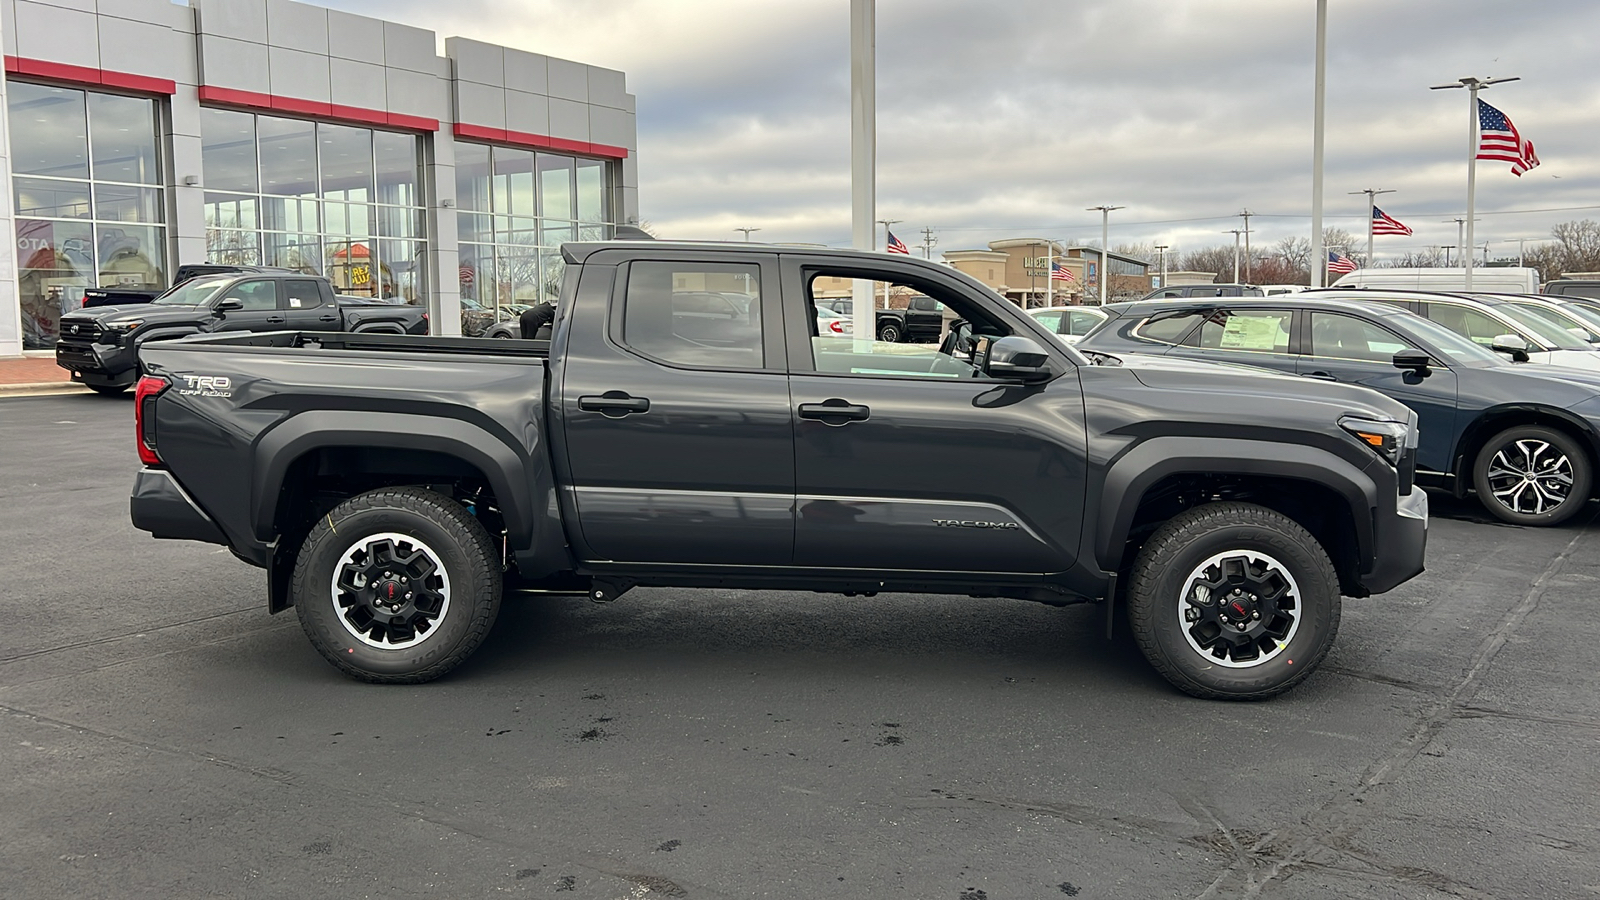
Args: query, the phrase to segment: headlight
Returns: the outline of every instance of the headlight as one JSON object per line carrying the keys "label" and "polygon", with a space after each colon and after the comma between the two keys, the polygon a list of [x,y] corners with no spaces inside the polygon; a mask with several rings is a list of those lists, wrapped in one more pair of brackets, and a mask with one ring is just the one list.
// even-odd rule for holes
{"label": "headlight", "polygon": [[1394,466],[1398,467],[1406,450],[1411,430],[1406,423],[1372,420],[1348,416],[1339,419],[1339,425]]}
{"label": "headlight", "polygon": [[110,332],[128,333],[136,329],[144,324],[142,320],[133,320],[103,325],[104,330]]}

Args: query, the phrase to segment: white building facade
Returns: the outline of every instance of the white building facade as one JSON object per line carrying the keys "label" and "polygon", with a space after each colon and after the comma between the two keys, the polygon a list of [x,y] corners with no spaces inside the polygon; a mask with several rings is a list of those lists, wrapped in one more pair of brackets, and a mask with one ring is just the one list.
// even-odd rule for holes
{"label": "white building facade", "polygon": [[285,0],[193,0],[190,7],[162,0],[0,0],[6,78],[0,85],[0,174],[0,357],[53,349],[61,313],[77,308],[87,287],[164,289],[179,265],[210,262],[280,266],[329,276],[339,292],[427,306],[435,334],[459,334],[462,321],[493,321],[492,309],[550,297],[560,280],[560,242],[609,237],[617,224],[638,222],[635,108],[620,71],[459,38],[446,39],[442,58],[432,31]]}

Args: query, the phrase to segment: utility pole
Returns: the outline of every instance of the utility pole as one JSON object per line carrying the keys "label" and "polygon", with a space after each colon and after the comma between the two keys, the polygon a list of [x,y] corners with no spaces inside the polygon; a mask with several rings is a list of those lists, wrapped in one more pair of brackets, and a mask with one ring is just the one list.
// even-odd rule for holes
{"label": "utility pole", "polygon": [[750,234],[753,232],[763,230],[759,227],[737,227],[732,230],[743,232],[745,242],[750,242]]}
{"label": "utility pole", "polygon": [[1244,245],[1244,268],[1245,284],[1251,281],[1251,260],[1249,219],[1253,214],[1246,208],[1239,214],[1243,219]]}
{"label": "utility pole", "polygon": [[1240,272],[1240,236],[1244,234],[1243,229],[1233,229],[1224,231],[1221,233],[1232,233],[1235,237],[1234,261],[1233,266],[1233,283],[1238,284]]}
{"label": "utility pole", "polygon": [[1525,238],[1519,238],[1518,263],[1519,268],[1524,267],[1525,263]]}
{"label": "utility pole", "polygon": [[[885,226],[885,234],[884,247],[887,249],[889,243],[890,229],[891,225],[900,222],[904,220],[881,219],[876,221]],[[889,297],[890,285],[886,280],[883,284],[883,309],[889,308]]]}
{"label": "utility pole", "polygon": [[1375,196],[1388,193],[1397,192],[1393,189],[1363,189],[1363,190],[1347,192],[1352,195],[1359,194],[1365,194],[1369,201],[1369,210],[1367,216],[1367,252],[1365,264],[1369,268],[1373,266],[1374,247],[1373,240],[1373,220],[1375,216]]}
{"label": "utility pole", "polygon": [[1451,252],[1458,249],[1458,245],[1437,245],[1437,248],[1445,251],[1446,255],[1445,268],[1451,267],[1452,259]]}
{"label": "utility pole", "polygon": [[[875,0],[850,0],[851,97],[852,244],[855,249],[865,251],[875,250],[875,164],[876,160],[875,107]],[[852,281],[854,338],[859,347],[876,337],[876,320],[870,282],[857,279]]]}
{"label": "utility pole", "polygon": [[1087,211],[1102,211],[1102,239],[1099,278],[1099,299],[1100,305],[1104,306],[1107,298],[1107,285],[1109,280],[1107,271],[1108,255],[1108,220],[1109,212],[1126,207],[1120,206],[1101,205],[1096,207],[1087,208]]}
{"label": "utility pole", "polygon": [[931,259],[931,251],[933,246],[937,243],[937,239],[930,227],[926,227],[922,230],[924,235],[923,244],[925,259]]}
{"label": "utility pole", "polygon": [[1167,287],[1167,278],[1166,251],[1170,245],[1155,245],[1154,248],[1158,251],[1161,282],[1159,287],[1163,288]]}
{"label": "utility pole", "polygon": [[1312,243],[1311,288],[1324,287],[1326,279],[1327,255],[1324,240],[1323,211],[1324,120],[1326,73],[1327,0],[1317,0],[1316,8],[1312,195]]}
{"label": "utility pole", "polygon": [[[1519,80],[1520,77],[1495,78],[1481,79],[1469,76],[1458,79],[1458,83],[1432,86],[1432,90],[1466,88],[1469,92],[1467,206],[1463,247],[1471,247],[1474,238],[1475,187],[1476,161],[1479,145],[1479,134],[1480,120],[1478,94],[1481,89],[1496,84]],[[1472,264],[1471,253],[1467,252],[1465,260],[1464,288],[1470,291],[1472,287]]]}

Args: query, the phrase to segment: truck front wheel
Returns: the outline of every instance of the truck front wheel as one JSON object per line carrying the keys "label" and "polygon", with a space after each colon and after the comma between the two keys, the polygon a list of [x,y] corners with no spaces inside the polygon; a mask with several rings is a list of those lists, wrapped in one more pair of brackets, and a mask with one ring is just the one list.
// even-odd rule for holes
{"label": "truck front wheel", "polygon": [[1288,690],[1310,674],[1330,650],[1340,619],[1340,584],[1326,552],[1309,532],[1283,514],[1253,504],[1226,501],[1193,508],[1161,525],[1141,550],[1133,566],[1127,597],[1131,628],[1147,659],[1174,687],[1204,699],[1266,699]]}
{"label": "truck front wheel", "polygon": [[336,667],[354,678],[375,683],[422,683],[444,675],[476,650],[496,618],[502,589],[502,573],[487,531],[460,504],[438,493],[416,488],[385,488],[346,499],[316,524],[300,548],[290,588],[301,626],[317,650]]}

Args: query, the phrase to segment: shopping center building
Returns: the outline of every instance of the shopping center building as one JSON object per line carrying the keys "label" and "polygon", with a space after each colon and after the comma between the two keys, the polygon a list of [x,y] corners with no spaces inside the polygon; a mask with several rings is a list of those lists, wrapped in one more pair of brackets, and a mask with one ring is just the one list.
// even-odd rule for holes
{"label": "shopping center building", "polygon": [[4,60],[0,227],[16,252],[0,254],[0,357],[54,347],[60,314],[81,304],[86,287],[165,288],[179,264],[219,262],[280,266],[327,275],[339,292],[426,305],[436,334],[459,333],[462,308],[534,302],[558,284],[560,242],[608,237],[615,225],[638,220],[635,104],[620,71],[454,37],[442,48],[429,30],[285,0],[194,0],[187,6],[164,0],[0,0]]}

